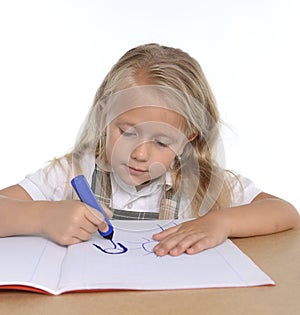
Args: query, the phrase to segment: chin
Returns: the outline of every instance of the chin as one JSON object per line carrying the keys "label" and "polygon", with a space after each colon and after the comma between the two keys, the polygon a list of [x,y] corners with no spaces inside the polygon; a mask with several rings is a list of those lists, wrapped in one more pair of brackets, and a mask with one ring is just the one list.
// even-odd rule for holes
{"label": "chin", "polygon": [[137,186],[141,185],[149,180],[146,179],[144,180],[136,178],[132,178],[132,175],[126,175],[126,174],[123,176],[119,174],[120,175],[118,175],[123,182],[128,185],[133,186]]}

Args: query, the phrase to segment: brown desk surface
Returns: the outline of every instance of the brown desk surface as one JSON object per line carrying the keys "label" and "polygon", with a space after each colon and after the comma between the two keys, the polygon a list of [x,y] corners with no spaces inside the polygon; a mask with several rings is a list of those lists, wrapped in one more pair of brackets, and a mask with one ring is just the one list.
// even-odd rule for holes
{"label": "brown desk surface", "polygon": [[300,227],[297,229],[267,236],[239,239],[233,240],[239,247],[243,251],[264,271],[276,282],[276,286],[237,288],[161,291],[138,291],[83,293],[69,293],[58,296],[48,296],[35,293],[12,291],[0,291],[0,314],[7,315],[13,314],[32,315],[38,314],[65,315],[71,314],[92,315],[128,314],[132,315],[139,314],[178,314],[185,315],[192,314],[219,315],[232,314],[253,315],[300,314]]}

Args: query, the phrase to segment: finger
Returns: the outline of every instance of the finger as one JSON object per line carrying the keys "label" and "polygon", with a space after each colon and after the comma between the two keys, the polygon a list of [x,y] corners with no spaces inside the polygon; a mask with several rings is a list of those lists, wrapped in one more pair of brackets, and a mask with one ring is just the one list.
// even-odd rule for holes
{"label": "finger", "polygon": [[73,237],[69,239],[68,242],[62,241],[58,241],[57,243],[63,246],[68,246],[78,244],[82,242],[81,240],[75,237]]}
{"label": "finger", "polygon": [[104,217],[102,213],[96,209],[86,204],[85,205],[87,210],[89,210],[85,212],[85,217],[91,222],[96,225],[97,225],[104,221]]}
{"label": "finger", "polygon": [[[108,231],[109,228],[102,213],[96,209],[93,208],[86,204],[85,205],[88,210],[85,215],[88,220],[93,224],[96,226],[96,230],[98,229],[102,232],[104,233]],[[87,228],[87,231],[89,231],[94,228],[91,225],[90,228]]]}
{"label": "finger", "polygon": [[200,240],[187,249],[186,252],[188,254],[195,254],[207,249],[211,248],[215,246],[210,240],[208,237],[205,237]]}
{"label": "finger", "polygon": [[[92,214],[99,218],[100,217],[104,217],[105,216],[101,213],[102,212],[86,204],[84,205],[89,209]],[[100,204],[103,210],[108,218],[111,218],[113,214],[112,212],[105,204],[101,203]],[[100,216],[99,215],[100,213]]]}
{"label": "finger", "polygon": [[169,253],[172,249],[176,247],[176,246],[185,236],[182,234],[171,234],[159,242],[159,244],[154,247],[154,252],[159,256],[163,256]]}
{"label": "finger", "polygon": [[84,229],[81,228],[79,229],[74,233],[73,238],[75,238],[79,240],[80,241],[86,241],[90,239],[92,235],[92,234],[88,232]]}
{"label": "finger", "polygon": [[168,237],[160,242],[155,248],[155,252],[158,256],[162,256],[168,254],[172,255],[173,256],[177,256],[183,253],[188,249],[194,245],[201,237],[200,235],[190,234],[187,235],[183,233],[174,235]]}
{"label": "finger", "polygon": [[108,231],[109,229],[109,228],[108,224],[104,221],[103,221],[99,223],[98,228],[100,231],[104,233]]}
{"label": "finger", "polygon": [[57,243],[63,246],[67,246],[76,244],[81,242],[83,241],[78,238],[73,236],[67,235],[59,235],[59,237],[54,237],[53,240]]}
{"label": "finger", "polygon": [[94,208],[89,206],[90,205],[85,204],[85,205],[88,210],[88,212],[86,212],[86,218],[92,223],[96,225],[101,231],[102,232],[107,232],[109,228],[108,225],[105,220],[104,216],[101,212]]}
{"label": "finger", "polygon": [[68,243],[69,244],[64,244],[67,245],[73,245],[78,244],[82,242],[82,240],[76,237],[72,237]]}
{"label": "finger", "polygon": [[154,240],[158,240],[159,241],[165,238],[173,233],[177,232],[180,226],[178,225],[179,226],[172,227],[165,230],[161,232],[153,234],[152,237]]}
{"label": "finger", "polygon": [[[168,253],[172,256],[176,256],[180,255],[185,252],[190,254],[198,252],[206,248],[205,243],[207,242],[202,240],[206,240],[208,238],[204,237],[205,238],[199,240],[199,236],[192,235],[188,235],[179,242]],[[198,248],[197,246],[198,243]]]}
{"label": "finger", "polygon": [[100,204],[102,208],[105,212],[109,219],[111,219],[113,215],[113,213],[104,203],[100,202]]}
{"label": "finger", "polygon": [[86,214],[86,218],[88,219],[91,224],[92,225],[85,224],[87,225],[83,226],[88,231],[93,231],[94,229],[94,233],[98,228],[101,232],[107,232],[109,228],[108,225],[105,220],[103,215],[97,210],[87,205],[86,206],[89,211]]}
{"label": "finger", "polygon": [[91,222],[88,219],[86,220],[82,223],[81,228],[85,230],[87,232],[91,234],[95,233],[98,229],[98,225],[95,224]]}
{"label": "finger", "polygon": [[73,238],[72,241],[73,242],[69,245],[73,245],[78,244],[82,242],[83,241],[77,238]]}

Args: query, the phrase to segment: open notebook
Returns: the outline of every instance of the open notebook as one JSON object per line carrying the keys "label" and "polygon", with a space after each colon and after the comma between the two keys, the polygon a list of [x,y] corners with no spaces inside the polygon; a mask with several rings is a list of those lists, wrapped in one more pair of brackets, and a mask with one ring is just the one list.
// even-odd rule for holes
{"label": "open notebook", "polygon": [[60,246],[44,238],[36,236],[10,237],[0,239],[0,288],[10,288],[40,292],[56,295],[71,291],[96,290],[165,290],[198,288],[239,287],[265,285],[274,285],[273,281],[248,257],[242,252],[229,240],[218,246],[194,255],[183,254],[177,257],[166,256],[158,257],[153,253],[152,249],[156,243],[151,237],[154,233],[175,225],[181,221],[167,221],[156,220],[152,221],[113,221],[115,230],[113,241],[102,238],[96,234],[89,241],[67,247]]}

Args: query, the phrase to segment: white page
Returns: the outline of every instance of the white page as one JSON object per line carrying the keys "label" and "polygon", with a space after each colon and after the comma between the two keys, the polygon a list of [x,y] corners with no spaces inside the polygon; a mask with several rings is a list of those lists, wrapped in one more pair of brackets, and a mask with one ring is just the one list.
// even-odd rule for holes
{"label": "white page", "polygon": [[40,289],[48,291],[54,294],[60,278],[61,266],[66,252],[66,248],[58,245],[44,238],[36,236],[24,236],[20,237],[14,237],[0,238],[0,285],[18,285],[33,286]]}
{"label": "white page", "polygon": [[151,250],[156,243],[151,237],[156,232],[176,224],[172,221],[165,226],[166,221],[113,221],[115,228],[114,243],[120,243],[128,249],[124,254],[107,254],[96,248],[95,244],[110,252],[123,251],[119,246],[113,250],[113,243],[96,235],[88,242],[70,246],[62,267],[62,277],[59,287],[60,292],[77,289],[133,289],[148,290],[223,287],[228,287],[273,284],[275,283],[229,240],[218,246],[195,255],[184,254],[177,257],[166,256],[158,258]]}

